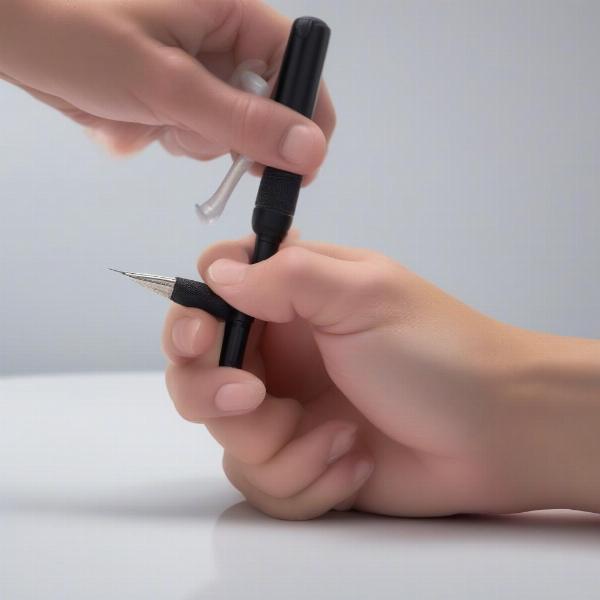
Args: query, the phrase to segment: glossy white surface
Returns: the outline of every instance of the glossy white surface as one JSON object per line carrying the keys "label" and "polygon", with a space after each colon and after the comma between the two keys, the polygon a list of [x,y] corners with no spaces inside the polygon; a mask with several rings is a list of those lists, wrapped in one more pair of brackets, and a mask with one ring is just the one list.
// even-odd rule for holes
{"label": "glossy white surface", "polygon": [[353,513],[333,513],[317,521],[292,523],[273,520],[252,510],[230,486],[220,471],[220,449],[202,428],[182,421],[172,408],[159,372],[0,379],[0,599],[5,600],[71,600],[110,599],[144,600],[344,598],[376,599],[479,598],[598,598],[600,591],[600,517],[566,512],[535,513],[528,516],[423,520],[393,519]]}

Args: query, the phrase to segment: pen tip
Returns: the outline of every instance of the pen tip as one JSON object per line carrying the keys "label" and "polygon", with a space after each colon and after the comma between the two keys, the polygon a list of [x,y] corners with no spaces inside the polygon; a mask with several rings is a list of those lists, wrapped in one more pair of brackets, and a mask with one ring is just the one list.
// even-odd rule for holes
{"label": "pen tip", "polygon": [[126,272],[112,268],[109,267],[108,270],[110,270],[114,272],[120,273],[121,274],[126,275]]}

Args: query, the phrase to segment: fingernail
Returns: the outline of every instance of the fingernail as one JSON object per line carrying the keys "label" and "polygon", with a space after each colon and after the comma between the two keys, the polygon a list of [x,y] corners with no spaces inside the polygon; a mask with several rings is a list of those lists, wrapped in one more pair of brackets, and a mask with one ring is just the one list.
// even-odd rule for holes
{"label": "fingernail", "polygon": [[304,164],[307,162],[315,148],[315,135],[312,129],[305,125],[293,125],[287,132],[282,140],[280,147],[280,152],[283,158],[291,163],[299,165]]}
{"label": "fingernail", "polygon": [[182,318],[175,321],[173,325],[171,334],[173,343],[179,353],[185,356],[193,356],[197,354],[196,345],[197,335],[202,325],[201,319],[192,318]]}
{"label": "fingernail", "polygon": [[227,412],[236,412],[252,410],[258,406],[263,400],[265,393],[265,389],[263,384],[259,382],[245,382],[241,383],[232,383],[223,385],[217,392],[214,401],[217,408],[222,411]]}
{"label": "fingernail", "polygon": [[337,433],[334,438],[326,464],[330,464],[334,462],[349,451],[354,443],[356,436],[356,428],[352,428],[343,430]]}
{"label": "fingernail", "polygon": [[208,275],[215,283],[222,284],[234,284],[241,283],[244,279],[249,266],[250,265],[227,259],[219,259],[211,264],[208,270]]}
{"label": "fingernail", "polygon": [[357,485],[363,482],[370,476],[373,471],[374,467],[374,462],[370,461],[364,459],[359,461],[355,468],[353,480],[353,484]]}

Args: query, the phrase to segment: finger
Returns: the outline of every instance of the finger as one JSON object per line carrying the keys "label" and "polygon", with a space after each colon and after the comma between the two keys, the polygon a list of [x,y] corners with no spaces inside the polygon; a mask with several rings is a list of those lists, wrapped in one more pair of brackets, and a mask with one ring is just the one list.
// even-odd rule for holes
{"label": "finger", "polygon": [[212,436],[217,440],[230,455],[236,458],[239,463],[250,465],[257,465],[268,461],[292,440],[301,420],[303,413],[303,407],[293,398],[280,398],[267,394],[258,408],[246,414],[235,415],[224,418],[212,418],[205,421],[207,427]]}
{"label": "finger", "polygon": [[112,121],[102,119],[97,121],[92,127],[88,128],[87,132],[90,137],[103,146],[112,154],[117,156],[133,154],[145,148],[161,135],[161,128],[142,124]]}
{"label": "finger", "polygon": [[167,367],[166,376],[167,388],[177,410],[182,417],[188,421],[205,424],[213,437],[229,452],[241,462],[252,464],[258,464],[268,460],[292,439],[300,421],[303,410],[298,402],[289,398],[276,398],[265,393],[264,385],[253,374],[237,369],[210,367],[200,367],[195,363],[184,365],[171,364]]}
{"label": "finger", "polygon": [[308,240],[302,240],[290,238],[289,233],[279,248],[282,249],[291,246],[298,246],[319,254],[333,258],[349,261],[363,261],[369,259],[377,260],[378,254],[370,250],[316,241]]}
{"label": "finger", "polygon": [[[291,441],[268,461],[253,465],[238,465],[243,471],[245,477],[249,484],[270,496],[278,498],[287,498],[298,494],[324,473],[328,467],[351,450],[356,438],[357,426],[343,421],[331,421],[317,427],[308,433]],[[233,454],[229,459],[234,462],[236,459]]]}
{"label": "finger", "polygon": [[200,255],[197,265],[198,272],[201,274],[206,271],[209,265],[219,258],[226,257],[239,262],[249,263],[251,258],[254,246],[254,233],[237,240],[228,240],[216,243],[210,246]]}
{"label": "finger", "polygon": [[265,399],[265,387],[261,380],[251,373],[238,369],[200,365],[196,362],[185,364],[169,364],[166,370],[166,383],[168,392],[181,416],[187,420],[200,423],[212,418],[237,415],[254,411]]}
{"label": "finger", "polygon": [[200,356],[210,354],[206,358],[206,362],[216,364],[217,356],[218,338],[222,337],[222,328],[214,317],[202,310],[193,308],[185,307],[172,302],[164,323],[161,339],[161,344],[163,352],[169,361],[176,364],[186,364]]}
{"label": "finger", "polygon": [[262,320],[281,323],[291,321],[298,316],[327,332],[334,333],[347,333],[374,326],[388,320],[399,303],[394,274],[388,264],[371,261],[350,261],[329,257],[299,246],[288,246],[267,260],[251,265],[223,258],[216,260],[202,274],[204,279],[214,291],[239,310]]}
{"label": "finger", "polygon": [[[328,142],[331,138],[336,124],[336,119],[335,110],[328,90],[323,80],[319,93],[314,113],[312,118],[321,128]],[[303,176],[302,183],[302,187],[306,187],[312,183],[318,177],[319,169],[317,169]],[[256,162],[251,165],[250,171],[254,176],[262,177],[264,170],[264,165]]]}
{"label": "finger", "polygon": [[362,451],[356,451],[348,454],[335,463],[313,483],[301,492],[289,498],[277,498],[269,495],[251,484],[246,480],[243,469],[238,469],[225,453],[223,465],[227,476],[232,483],[247,499],[251,504],[272,517],[289,520],[303,520],[315,518],[327,512],[355,495],[372,474],[374,465],[373,460]]}
{"label": "finger", "polygon": [[301,174],[307,174],[317,169],[324,159],[327,144],[324,133],[313,121],[270,99],[258,97],[234,88],[213,75],[192,57],[179,48],[160,46],[148,54],[148,77],[138,83],[138,95],[145,98],[152,111],[165,124],[177,125],[181,129],[188,129],[210,140],[214,143],[248,156],[258,162]]}
{"label": "finger", "polygon": [[148,34],[164,43],[177,43],[188,53],[195,56],[202,52],[210,55],[231,54],[235,56],[237,64],[250,59],[258,59],[269,65],[274,58],[280,57],[289,33],[291,21],[263,2],[252,0],[204,0],[199,4],[197,0],[181,0],[175,5],[168,2],[143,3],[138,5],[132,2],[127,11],[135,13],[135,22],[144,26]]}
{"label": "finger", "polygon": [[[291,228],[279,249],[291,246],[299,246],[320,254],[348,261],[360,261],[369,258],[376,259],[380,256],[369,250],[300,239],[300,231],[296,228]],[[204,273],[213,262],[220,258],[227,258],[241,262],[249,263],[254,249],[255,235],[251,234],[237,240],[230,240],[219,242],[208,247],[199,258],[197,268],[199,273]]]}
{"label": "finger", "polygon": [[[302,406],[296,401],[289,398],[277,398],[266,394],[263,383],[249,372],[237,369],[217,368],[218,347],[195,359],[181,357],[172,350],[173,342],[169,334],[165,334],[163,343],[172,362],[167,368],[166,377],[167,388],[177,410],[182,417],[192,422],[205,423],[213,437],[241,462],[256,464],[266,461],[279,451],[292,437],[298,426],[302,413]],[[181,307],[171,309],[164,332],[169,331],[169,322],[187,311]],[[213,336],[207,335],[201,344],[205,346]],[[190,312],[203,312],[186,309]]]}
{"label": "finger", "polygon": [[[271,83],[275,82],[277,72],[281,63],[291,26],[291,20],[280,14],[266,3],[251,1],[245,3],[242,14],[236,13],[237,7],[230,5],[236,0],[228,0],[223,4],[222,0],[211,0],[205,4],[220,11],[220,26],[217,30],[213,25],[210,35],[202,41],[202,49],[210,52],[221,51],[229,43],[233,44],[233,51],[238,63],[250,59],[260,59],[268,65],[267,72],[262,75],[268,78],[271,72]],[[322,81],[317,99],[313,119],[321,128],[327,139],[331,137],[336,124],[335,112],[327,86]],[[190,31],[190,40],[198,39],[197,27],[194,31]]]}
{"label": "finger", "polygon": [[176,156],[186,155],[192,158],[204,161],[211,160],[220,156],[227,152],[227,148],[208,139],[196,133],[179,129],[175,127],[164,127],[160,137],[161,145],[170,153]]}

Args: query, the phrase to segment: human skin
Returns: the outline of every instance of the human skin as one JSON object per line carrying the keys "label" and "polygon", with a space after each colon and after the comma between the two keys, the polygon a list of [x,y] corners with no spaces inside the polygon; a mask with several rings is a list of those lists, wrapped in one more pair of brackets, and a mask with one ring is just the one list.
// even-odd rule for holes
{"label": "human skin", "polygon": [[207,160],[231,151],[249,156],[256,161],[305,175],[309,182],[323,160],[335,123],[335,114],[326,86],[322,85],[312,121],[270,99],[255,97],[226,84],[237,64],[258,58],[257,72],[273,82],[289,33],[291,21],[258,0],[48,0],[1,0],[0,5],[0,77],[15,84],[87,128],[116,154],[133,153],[157,139],[170,152]]}
{"label": "human skin", "polygon": [[600,512],[600,342],[537,333],[502,324],[475,311],[388,258],[374,252],[302,241],[292,235],[274,257],[255,265],[247,265],[253,239],[217,244],[200,257],[199,273],[212,288],[235,307],[256,317],[246,355],[245,370],[217,367],[223,326],[205,312],[172,304],[165,323],[162,344],[169,361],[166,376],[168,390],[181,416],[203,424],[224,448],[223,467],[228,478],[254,506],[272,516],[285,519],[312,519],[332,509],[353,509],[386,515],[418,517],[471,513],[509,513],[548,508],[568,508]]}

